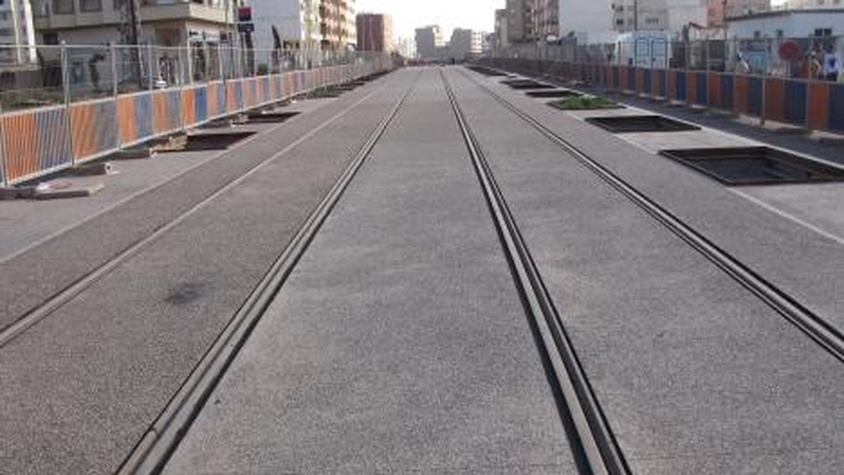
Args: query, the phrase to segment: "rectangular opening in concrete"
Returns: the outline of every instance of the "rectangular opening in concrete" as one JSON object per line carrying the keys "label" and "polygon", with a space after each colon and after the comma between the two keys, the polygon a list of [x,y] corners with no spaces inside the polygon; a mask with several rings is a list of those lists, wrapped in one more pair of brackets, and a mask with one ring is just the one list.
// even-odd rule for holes
{"label": "rectangular opening in concrete", "polygon": [[250,123],[282,123],[300,114],[299,112],[252,112],[246,115]]}
{"label": "rectangular opening in concrete", "polygon": [[188,151],[217,150],[221,150],[226,149],[238,142],[254,134],[254,132],[242,131],[236,132],[214,133],[208,133],[192,134],[187,136],[187,141],[183,150]]}
{"label": "rectangular opening in concrete", "polygon": [[700,130],[700,127],[694,125],[657,115],[632,115],[628,116],[618,116],[596,117],[587,118],[586,121],[614,133],[655,132],[674,132]]}
{"label": "rectangular opening in concrete", "polygon": [[517,90],[540,89],[554,89],[555,86],[548,84],[538,82],[533,80],[525,79],[515,79],[511,80],[506,80],[501,82],[507,85],[512,88]]}
{"label": "rectangular opening in concrete", "polygon": [[549,90],[527,91],[526,94],[527,95],[534,98],[558,98],[579,97],[583,95],[579,93],[574,91],[568,90],[561,89],[557,90]]}
{"label": "rectangular opening in concrete", "polygon": [[661,154],[711,177],[726,185],[732,186],[747,185],[763,185],[844,181],[844,170],[793,154],[768,147],[742,147],[698,149],[662,150]]}
{"label": "rectangular opening in concrete", "polygon": [[495,77],[500,76],[507,76],[507,74],[492,69],[487,67],[476,65],[468,66],[468,68],[483,75]]}

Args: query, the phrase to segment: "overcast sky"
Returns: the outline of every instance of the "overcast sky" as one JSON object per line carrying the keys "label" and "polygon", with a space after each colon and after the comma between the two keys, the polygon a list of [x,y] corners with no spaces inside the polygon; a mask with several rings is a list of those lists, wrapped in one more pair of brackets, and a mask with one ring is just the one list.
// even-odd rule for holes
{"label": "overcast sky", "polygon": [[358,12],[385,13],[392,15],[394,22],[394,36],[413,37],[415,28],[435,24],[442,26],[445,30],[445,40],[450,39],[450,30],[456,27],[476,29],[491,32],[494,28],[494,9],[504,8],[505,0],[356,0],[356,8]]}

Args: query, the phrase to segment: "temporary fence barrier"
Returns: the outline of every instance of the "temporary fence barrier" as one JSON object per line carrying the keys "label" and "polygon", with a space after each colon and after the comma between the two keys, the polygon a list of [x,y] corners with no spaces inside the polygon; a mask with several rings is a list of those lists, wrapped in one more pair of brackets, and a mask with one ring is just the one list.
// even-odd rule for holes
{"label": "temporary fence barrier", "polygon": [[662,99],[685,104],[730,112],[822,131],[844,133],[844,84],[816,79],[794,78],[689,70],[645,68],[633,66],[603,65],[543,61],[521,58],[481,58],[480,64],[530,75],[553,77],[561,80],[586,82],[598,87],[656,99]]}
{"label": "temporary fence barrier", "polygon": [[156,138],[199,126],[210,121],[274,103],[320,88],[347,82],[389,69],[392,63],[386,58],[372,57],[365,61],[359,60],[353,64],[271,74],[263,76],[209,81],[164,89],[120,94],[105,98],[76,102],[67,101],[64,105],[36,108],[0,114],[0,186],[8,186],[31,180]]}

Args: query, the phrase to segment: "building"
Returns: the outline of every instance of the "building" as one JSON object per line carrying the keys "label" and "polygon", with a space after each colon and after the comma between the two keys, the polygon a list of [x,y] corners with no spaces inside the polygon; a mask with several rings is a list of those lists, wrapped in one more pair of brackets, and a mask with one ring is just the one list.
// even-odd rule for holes
{"label": "building", "polygon": [[819,9],[835,9],[844,8],[844,0],[790,0],[783,5],[783,9],[792,10]]}
{"label": "building", "polygon": [[722,27],[724,19],[739,16],[770,11],[771,9],[771,0],[709,0],[708,9],[708,20],[707,25],[710,27]]}
{"label": "building", "polygon": [[451,39],[449,43],[449,52],[451,57],[458,60],[462,60],[474,57],[479,57],[483,51],[483,32],[467,29],[455,28],[452,33]]}
{"label": "building", "polygon": [[530,41],[527,28],[528,20],[528,13],[527,0],[507,0],[506,6],[507,16],[507,43],[522,43]]}
{"label": "building", "polygon": [[613,30],[612,8],[611,0],[559,0],[559,34],[563,37],[572,36],[576,37],[579,43],[590,43],[606,37],[608,32]]}
{"label": "building", "polygon": [[307,48],[316,49],[322,39],[319,29],[319,0],[250,0],[253,7],[253,22],[255,26],[255,30],[253,34],[255,47],[261,49],[269,49],[274,48],[275,42],[272,31],[275,26],[284,49],[298,49]]}
{"label": "building", "polygon": [[[728,19],[728,34],[732,42],[754,71],[783,76],[806,75],[805,64],[799,60],[816,45],[833,47],[840,53],[844,45],[840,40],[844,34],[844,9],[812,9],[773,11],[736,17]],[[786,42],[795,44],[798,57],[788,61],[780,57],[780,46]]]}
{"label": "building", "polygon": [[555,39],[560,35],[559,24],[559,0],[528,0],[526,3],[528,20],[527,25],[527,36],[530,41],[542,41],[550,39]]}
{"label": "building", "polygon": [[[219,43],[222,36],[233,29],[236,21],[235,3],[224,0],[138,0],[139,7],[138,14],[141,26],[138,41],[143,44],[154,44],[162,46],[183,46],[200,43],[211,44]],[[94,45],[112,43],[125,43],[125,31],[130,30],[128,10],[131,0],[38,0],[34,15],[34,24],[44,44],[57,44],[63,41],[69,44]]]}
{"label": "building", "polygon": [[357,41],[357,50],[364,51],[393,52],[395,49],[393,38],[393,22],[391,16],[382,14],[358,14],[356,19]]}
{"label": "building", "polygon": [[442,55],[445,44],[441,27],[437,25],[433,25],[416,29],[416,40],[417,56],[421,59],[442,59]]}
{"label": "building", "polygon": [[499,51],[503,48],[509,47],[510,41],[507,17],[508,19],[507,9],[499,9],[495,11],[495,23],[492,43],[492,47],[495,51]]}
{"label": "building", "polygon": [[357,39],[356,30],[356,13],[354,0],[319,0],[319,30],[321,37],[321,49],[337,50],[354,48]]}
{"label": "building", "polygon": [[799,10],[772,11],[741,16],[728,19],[728,33],[730,37],[743,40],[760,40],[769,39],[774,40],[797,39],[808,41],[809,38],[828,38],[834,44],[833,38],[844,36],[844,9],[805,9]]}
{"label": "building", "polygon": [[35,45],[35,33],[31,5],[29,0],[9,0],[0,2],[0,68],[17,67],[36,64],[37,60]]}
{"label": "building", "polygon": [[396,52],[400,54],[403,58],[417,58],[416,44],[414,38],[407,38],[399,37],[396,42]]}
{"label": "building", "polygon": [[654,30],[681,31],[683,27],[691,23],[698,25],[704,25],[708,22],[709,14],[709,0],[616,0],[614,4],[612,25],[615,30],[621,32],[640,30]]}

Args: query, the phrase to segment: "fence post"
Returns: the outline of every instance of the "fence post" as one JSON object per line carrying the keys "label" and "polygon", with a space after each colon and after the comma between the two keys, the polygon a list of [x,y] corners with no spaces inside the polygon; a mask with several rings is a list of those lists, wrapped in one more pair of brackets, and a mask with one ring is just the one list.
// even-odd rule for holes
{"label": "fence post", "polygon": [[70,114],[71,95],[70,88],[69,65],[67,46],[65,41],[62,41],[60,47],[60,53],[64,94],[65,125],[68,135],[68,141],[71,161],[71,166],[76,165],[76,159],[73,152],[73,144],[74,140]]}
{"label": "fence post", "polygon": [[150,91],[154,90],[154,84],[155,84],[153,76],[154,58],[153,44],[149,43],[147,46],[148,80],[148,85]]}
{"label": "fence post", "polygon": [[2,160],[0,168],[0,187],[7,187],[7,178],[6,180],[8,162],[6,154],[5,145],[5,141],[6,137],[5,133],[4,122],[5,122],[2,117],[3,113],[3,108],[2,101],[0,101],[0,160]]}
{"label": "fence post", "polygon": [[110,42],[108,46],[111,58],[110,65],[113,85],[112,86],[112,94],[114,102],[114,111],[115,115],[114,117],[117,133],[117,146],[118,150],[122,149],[122,144],[120,138],[121,123],[118,103],[119,91],[118,69],[117,64],[117,49],[114,43]]}

